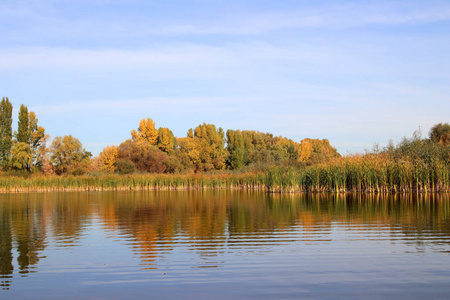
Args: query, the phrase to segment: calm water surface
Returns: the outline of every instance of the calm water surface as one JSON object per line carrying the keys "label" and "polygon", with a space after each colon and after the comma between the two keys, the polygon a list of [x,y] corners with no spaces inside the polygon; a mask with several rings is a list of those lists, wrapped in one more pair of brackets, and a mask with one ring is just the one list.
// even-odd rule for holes
{"label": "calm water surface", "polygon": [[272,299],[317,298],[338,299],[342,298],[373,299],[385,298],[408,299],[415,298],[450,299],[450,197],[446,195],[435,196],[301,195],[270,195],[263,193],[223,191],[194,192],[138,192],[60,193],[0,195],[0,299],[61,299],[192,298],[196,299],[227,298],[268,298]]}

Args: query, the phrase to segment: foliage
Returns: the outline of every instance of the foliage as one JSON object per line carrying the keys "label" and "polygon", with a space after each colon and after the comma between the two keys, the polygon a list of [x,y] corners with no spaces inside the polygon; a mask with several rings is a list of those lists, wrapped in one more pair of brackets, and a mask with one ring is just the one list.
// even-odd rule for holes
{"label": "foliage", "polygon": [[27,106],[26,106],[22,104],[20,107],[18,119],[18,129],[16,134],[16,138],[19,143],[23,143],[30,144],[31,138],[31,133],[29,123],[29,119],[28,110]]}
{"label": "foliage", "polygon": [[51,145],[50,150],[50,162],[53,166],[54,170],[56,174],[71,173],[82,174],[87,172],[89,167],[90,161],[90,153],[85,151],[82,147],[81,142],[76,138],[70,135],[67,135],[62,137],[55,137]]}
{"label": "foliage", "polygon": [[13,169],[20,170],[30,170],[32,162],[32,151],[30,145],[26,143],[20,142],[14,145],[11,149],[11,166]]}
{"label": "foliage", "polygon": [[124,175],[127,174],[131,174],[135,172],[135,166],[133,162],[127,159],[118,159],[116,162],[116,164],[115,173]]}
{"label": "foliage", "polygon": [[0,163],[3,167],[6,164],[10,155],[10,151],[12,146],[12,112],[13,108],[8,98],[2,98],[0,105]]}
{"label": "foliage", "polygon": [[248,152],[245,147],[244,140],[240,131],[227,130],[227,148],[229,155],[227,165],[228,163],[229,168],[234,169],[238,169],[243,167],[247,163],[248,159]]}
{"label": "foliage", "polygon": [[119,145],[119,158],[126,159],[134,163],[137,170],[153,173],[158,173],[173,172],[179,167],[175,157],[169,157],[168,154],[160,150],[149,142],[145,140],[128,140]]}
{"label": "foliage", "polygon": [[440,123],[435,125],[430,129],[429,136],[431,140],[432,141],[441,145],[446,145],[450,144],[450,125],[447,123]]}
{"label": "foliage", "polygon": [[132,139],[137,141],[138,140],[143,140],[148,142],[154,146],[157,142],[158,136],[158,132],[155,127],[155,124],[153,120],[149,118],[145,119],[142,119],[139,124],[138,130],[133,130],[131,131]]}
{"label": "foliage", "polygon": [[224,131],[220,128],[216,129],[215,125],[203,123],[195,128],[194,130],[190,129],[188,132],[188,136],[184,138],[178,139],[178,145],[181,151],[189,157],[191,166],[195,172],[209,171],[214,170],[221,170],[225,168],[225,162],[227,154],[224,147],[225,143]]}
{"label": "foliage", "polygon": [[262,133],[258,131],[253,131],[227,130],[227,149],[229,153],[227,164],[230,169],[240,169],[246,166],[249,168],[261,170],[266,169],[274,165],[296,164],[299,156],[298,152],[299,144],[290,139],[278,136],[274,136],[269,133]]}
{"label": "foliage", "polygon": [[[450,191],[450,124],[438,123],[430,130],[429,139],[423,139],[418,131],[410,139],[405,138],[397,145],[391,143],[383,149],[377,148],[362,155],[349,155],[342,158],[328,140],[305,138],[299,143],[287,138],[250,130],[230,130],[226,132],[212,124],[203,123],[188,131],[186,137],[176,139],[169,127],[156,129],[154,121],[149,118],[140,120],[138,129],[131,132],[132,138],[118,145],[105,147],[93,164],[90,153],[83,149],[81,142],[72,136],[56,137],[48,150],[46,146],[47,136],[43,127],[39,126],[36,114],[28,109],[25,105],[21,105],[19,112],[18,130],[15,134],[16,140],[12,140],[12,106],[7,97],[0,102],[0,162],[8,174],[30,174],[39,171],[47,175],[84,175],[94,170],[101,180],[92,184],[110,187],[122,187],[128,184],[147,188],[174,187],[218,187],[242,185],[264,187],[271,191],[349,192],[407,192]],[[91,186],[93,178],[82,177],[81,181],[75,179],[69,184]],[[172,176],[158,175],[153,176],[141,175],[134,177],[136,171],[142,173],[178,173]],[[123,180],[113,175],[107,179],[100,175],[104,173],[131,176]],[[236,172],[231,176],[211,175],[211,173]],[[180,174],[209,172],[209,175],[180,175]],[[237,172],[253,175],[239,177]],[[65,185],[52,178],[50,182]]]}
{"label": "foliage", "polygon": [[332,159],[340,156],[335,148],[331,146],[327,139],[319,140],[321,139],[312,139],[306,138],[301,141],[298,151],[298,160],[302,162],[306,163],[310,165],[328,161]]}
{"label": "foliage", "polygon": [[385,149],[369,152],[363,155],[354,155],[343,157],[337,157],[299,169],[289,168],[274,168],[268,171],[266,175],[268,190],[276,192],[289,191],[331,192],[346,192],[350,191],[359,192],[392,193],[405,192],[450,192],[450,145],[442,145],[434,143],[430,140],[421,138],[417,133],[410,139],[405,138],[397,145],[388,145]]}
{"label": "foliage", "polygon": [[158,132],[157,145],[159,149],[165,152],[169,152],[173,150],[174,150],[176,144],[176,140],[171,130],[167,128],[159,127]]}
{"label": "foliage", "polygon": [[38,119],[33,111],[29,111],[29,123],[30,141],[30,145],[32,149],[36,150],[40,147],[45,143],[46,139],[45,129],[41,126],[38,125]]}
{"label": "foliage", "polygon": [[100,166],[100,170],[105,172],[108,173],[114,173],[116,165],[116,162],[119,156],[119,148],[116,146],[108,146],[103,149],[99,156]]}
{"label": "foliage", "polygon": [[47,151],[46,146],[46,142],[49,136],[45,134],[45,129],[41,126],[38,125],[38,119],[33,111],[30,111],[28,115],[29,119],[30,144],[32,155],[32,165],[42,167],[45,155]]}

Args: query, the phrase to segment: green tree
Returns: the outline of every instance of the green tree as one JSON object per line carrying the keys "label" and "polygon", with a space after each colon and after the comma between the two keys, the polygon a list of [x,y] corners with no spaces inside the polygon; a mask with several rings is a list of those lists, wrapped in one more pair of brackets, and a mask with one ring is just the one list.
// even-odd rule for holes
{"label": "green tree", "polygon": [[11,150],[11,167],[18,170],[26,170],[30,171],[30,170],[32,163],[32,153],[30,145],[26,143],[20,142],[14,145]]}
{"label": "green tree", "polygon": [[46,151],[46,142],[49,136],[45,134],[45,129],[41,126],[38,125],[38,119],[33,111],[30,111],[28,115],[29,117],[29,125],[30,141],[30,145],[32,153],[32,166],[42,166],[44,158]]}
{"label": "green tree", "polygon": [[116,167],[114,172],[120,174],[124,175],[125,174],[131,174],[135,172],[135,166],[133,162],[128,159],[127,159],[121,158],[123,159],[118,159],[116,162]]}
{"label": "green tree", "polygon": [[71,135],[68,135],[63,137],[55,137],[51,144],[50,151],[50,161],[54,168],[57,174],[69,173],[78,174],[87,172],[89,167],[90,159],[91,154],[84,149],[81,142],[76,138]]}
{"label": "green tree", "polygon": [[31,133],[29,123],[29,119],[28,110],[27,106],[26,106],[22,104],[20,107],[18,119],[18,130],[16,134],[16,138],[19,143],[23,143],[30,144],[31,140]]}
{"label": "green tree", "polygon": [[229,153],[228,162],[228,166],[232,169],[239,169],[245,165],[246,161],[247,152],[245,148],[244,140],[240,131],[227,130],[227,149]]}
{"label": "green tree", "polygon": [[0,104],[0,163],[2,166],[6,166],[10,154],[12,143],[12,112],[13,108],[11,103],[10,103],[9,99],[4,97]]}

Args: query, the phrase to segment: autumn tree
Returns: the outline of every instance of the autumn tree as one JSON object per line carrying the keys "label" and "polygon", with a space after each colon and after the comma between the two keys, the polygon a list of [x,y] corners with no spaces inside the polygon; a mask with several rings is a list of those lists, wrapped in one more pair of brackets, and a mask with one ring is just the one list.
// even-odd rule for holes
{"label": "autumn tree", "polygon": [[180,168],[179,163],[175,157],[170,157],[167,153],[162,151],[157,147],[146,140],[127,140],[119,145],[119,153],[118,162],[120,159],[122,166],[126,168],[125,161],[132,162],[138,170],[153,173],[172,173]]}
{"label": "autumn tree", "polygon": [[157,145],[159,149],[167,153],[171,150],[173,150],[176,144],[176,140],[171,130],[167,128],[159,127],[158,132]]}
{"label": "autumn tree", "polygon": [[432,141],[437,144],[444,145],[450,144],[450,125],[447,123],[440,123],[435,125],[430,129],[429,136],[431,140]]}
{"label": "autumn tree", "polygon": [[225,143],[225,136],[222,128],[216,129],[215,125],[203,123],[204,124],[197,126],[193,131],[192,129],[188,131],[188,136],[182,139],[178,139],[178,143],[181,151],[187,154],[190,158],[195,171],[207,171],[215,169],[218,170],[224,169],[226,165],[225,163],[227,154],[224,147]]}
{"label": "autumn tree", "polygon": [[103,149],[103,151],[99,154],[100,170],[109,173],[114,173],[116,165],[117,160],[119,156],[119,148],[116,146],[108,146]]}
{"label": "autumn tree", "polygon": [[136,169],[134,163],[131,161],[127,159],[120,158],[116,161],[115,168],[115,173],[122,174],[122,175],[126,174],[130,174],[134,173]]}
{"label": "autumn tree", "polygon": [[180,148],[180,152],[178,155],[179,158],[187,158],[186,168],[191,169],[196,172],[202,171],[203,169],[202,161],[200,157],[200,153],[201,151],[200,146],[194,138],[188,136],[183,138],[179,138],[177,141]]}
{"label": "autumn tree", "polygon": [[0,104],[0,163],[3,167],[7,162],[9,157],[12,144],[12,112],[13,108],[11,103],[10,103],[9,99],[4,97]]}
{"label": "autumn tree", "polygon": [[312,143],[311,139],[303,139],[300,144],[300,146],[298,150],[299,155],[298,159],[302,162],[306,162],[310,160],[311,157],[314,150],[312,146]]}
{"label": "autumn tree", "polygon": [[38,125],[38,119],[33,111],[29,111],[29,125],[30,139],[30,143],[31,149],[36,150],[40,147],[45,143],[46,139],[45,129],[41,126]]}
{"label": "autumn tree", "polygon": [[90,163],[90,158],[91,154],[84,149],[81,142],[76,138],[71,135],[67,135],[62,137],[55,137],[51,144],[50,151],[50,161],[54,168],[55,172],[59,175],[65,173],[76,174],[76,175],[85,173],[89,171]]}
{"label": "autumn tree", "polygon": [[332,147],[327,139],[319,140],[321,139],[314,139],[306,138],[301,141],[299,151],[299,160],[308,164],[312,164],[317,163],[328,161],[333,158],[340,157],[340,155],[334,147]]}
{"label": "autumn tree", "polygon": [[20,142],[14,145],[11,149],[11,166],[13,169],[20,170],[25,170],[30,171],[30,170],[32,163],[32,151],[30,145],[26,143]]}
{"label": "autumn tree", "polygon": [[131,133],[133,141],[134,140],[143,140],[148,141],[151,145],[156,145],[158,137],[158,131],[155,127],[155,123],[152,119],[148,118],[146,119],[142,119],[139,124],[137,131],[132,129]]}

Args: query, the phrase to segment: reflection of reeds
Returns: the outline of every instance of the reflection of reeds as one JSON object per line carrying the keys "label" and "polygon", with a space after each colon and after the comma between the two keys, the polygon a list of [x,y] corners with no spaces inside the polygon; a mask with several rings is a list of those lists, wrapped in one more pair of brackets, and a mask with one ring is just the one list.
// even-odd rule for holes
{"label": "reflection of reeds", "polygon": [[274,168],[266,173],[266,185],[269,191],[274,192],[360,192],[378,193],[427,192],[448,192],[450,188],[450,165],[444,161],[436,159],[428,163],[422,160],[405,157],[396,160],[388,155],[381,154],[375,155],[370,154],[363,156],[350,156],[337,159],[327,163],[312,166],[297,170],[290,168]]}
{"label": "reflection of reeds", "polygon": [[84,191],[131,190],[173,190],[218,189],[240,189],[261,190],[265,189],[265,178],[264,174],[256,173],[244,173],[240,174],[220,174],[216,175],[206,174],[179,175],[173,174],[148,174],[126,175],[108,175],[95,177],[91,176],[34,176],[29,178],[13,177],[0,177],[0,192],[20,192],[43,191]]}

